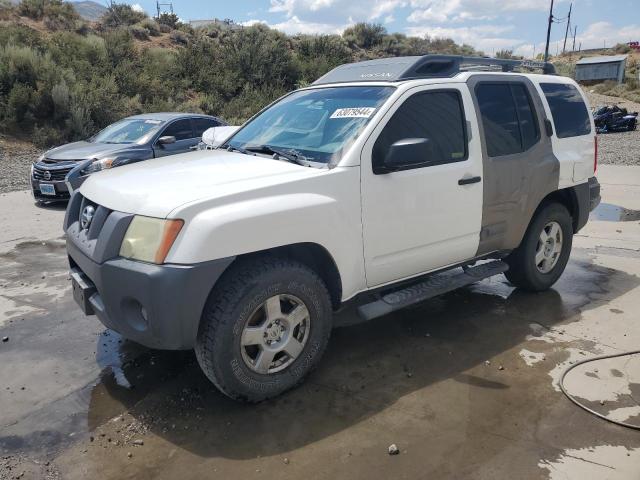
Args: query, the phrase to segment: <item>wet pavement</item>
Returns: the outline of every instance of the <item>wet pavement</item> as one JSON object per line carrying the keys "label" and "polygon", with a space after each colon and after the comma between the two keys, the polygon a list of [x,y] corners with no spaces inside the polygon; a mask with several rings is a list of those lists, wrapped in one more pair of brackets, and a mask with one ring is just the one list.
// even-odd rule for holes
{"label": "wet pavement", "polygon": [[[330,344],[318,370],[299,388],[276,399],[252,406],[235,403],[218,393],[200,371],[193,353],[153,351],[129,342],[101,326],[95,317],[84,317],[72,301],[63,244],[56,232],[44,241],[20,240],[0,254],[0,337],[9,337],[0,347],[0,478],[183,478],[519,478],[599,478],[640,479],[640,433],[605,422],[574,406],[559,390],[557,382],[565,368],[585,358],[639,348],[638,302],[640,298],[640,222],[592,218],[593,222],[576,238],[570,264],[558,284],[548,292],[532,294],[514,290],[502,275],[371,322],[356,322],[348,310],[339,316]],[[640,359],[636,356],[579,366],[567,376],[566,387],[583,402],[610,417],[640,424]],[[640,187],[624,194],[611,172],[611,185],[602,180],[605,200],[626,209],[640,208]],[[386,449],[394,442],[401,454],[390,457]],[[635,179],[640,186],[640,173],[631,169]],[[621,174],[629,185],[630,173]]]}

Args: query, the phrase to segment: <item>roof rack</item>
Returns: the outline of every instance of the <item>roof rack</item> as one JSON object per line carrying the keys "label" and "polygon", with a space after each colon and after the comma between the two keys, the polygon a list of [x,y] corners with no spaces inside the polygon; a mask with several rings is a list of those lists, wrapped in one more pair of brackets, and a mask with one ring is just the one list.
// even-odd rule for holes
{"label": "roof rack", "polygon": [[474,57],[451,55],[426,55],[422,56],[393,57],[366,61],[342,65],[335,68],[315,81],[314,85],[333,83],[370,81],[400,81],[424,78],[441,78],[452,77],[461,72],[474,70],[512,72],[519,70],[524,71],[540,70],[546,74],[555,74],[555,67],[549,62],[526,60],[501,59],[484,57]]}

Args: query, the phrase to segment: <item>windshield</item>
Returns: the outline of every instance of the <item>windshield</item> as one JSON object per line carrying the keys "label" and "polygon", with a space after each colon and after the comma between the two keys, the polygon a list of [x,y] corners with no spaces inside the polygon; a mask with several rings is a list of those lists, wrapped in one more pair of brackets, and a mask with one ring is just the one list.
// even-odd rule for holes
{"label": "windshield", "polygon": [[109,126],[98,133],[91,141],[95,143],[105,143],[128,144],[134,143],[141,144],[146,142],[163,124],[162,120],[146,119],[124,119]]}
{"label": "windshield", "polygon": [[258,115],[222,146],[251,151],[274,151],[287,152],[309,162],[329,163],[339,160],[343,152],[359,134],[379,107],[393,93],[394,87],[366,86],[355,86],[351,87],[335,87],[301,91],[292,93]]}

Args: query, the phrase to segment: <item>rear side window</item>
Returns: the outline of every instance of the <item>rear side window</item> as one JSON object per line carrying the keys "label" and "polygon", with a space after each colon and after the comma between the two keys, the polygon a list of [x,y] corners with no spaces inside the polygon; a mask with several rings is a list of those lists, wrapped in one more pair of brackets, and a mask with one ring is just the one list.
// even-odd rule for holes
{"label": "rear side window", "polygon": [[173,122],[167,127],[161,135],[164,136],[174,136],[177,141],[193,138],[194,137],[191,125],[190,119],[182,119]]}
{"label": "rear side window", "polygon": [[537,118],[528,91],[522,83],[503,82],[501,83],[480,83],[476,88],[476,95],[482,120],[486,144],[487,152],[490,157],[494,157],[522,153],[538,142],[540,137]]}
{"label": "rear side window", "polygon": [[424,159],[431,165],[461,161],[467,159],[467,144],[464,113],[459,91],[449,90],[447,91],[429,91],[416,94],[407,99],[397,110],[381,132],[373,147],[373,157],[374,167],[382,165],[384,158],[388,151],[390,146],[397,141],[409,138],[428,138],[433,146],[434,158]]}
{"label": "rear side window", "polygon": [[555,127],[556,134],[558,138],[565,138],[591,134],[591,126],[588,111],[583,99],[578,90],[574,86],[569,84],[541,83],[540,85],[544,93],[550,109]]}
{"label": "rear side window", "polygon": [[214,119],[204,118],[193,118],[194,133],[196,137],[201,137],[206,130],[214,127],[219,126],[219,122],[215,121]]}

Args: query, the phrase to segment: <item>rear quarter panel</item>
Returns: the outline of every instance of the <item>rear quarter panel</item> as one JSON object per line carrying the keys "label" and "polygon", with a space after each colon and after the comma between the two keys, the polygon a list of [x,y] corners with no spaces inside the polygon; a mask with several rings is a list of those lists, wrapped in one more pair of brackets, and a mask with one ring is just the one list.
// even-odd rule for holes
{"label": "rear quarter panel", "polygon": [[589,134],[580,136],[564,138],[558,138],[554,122],[554,133],[551,138],[553,151],[560,164],[559,188],[564,188],[587,182],[594,174],[595,127],[589,102],[581,87],[574,81],[566,77],[542,76],[538,74],[533,82],[542,101],[547,117],[553,121],[553,117],[544,93],[540,85],[542,83],[550,83],[569,84],[577,88],[586,106],[589,115],[591,130]]}

